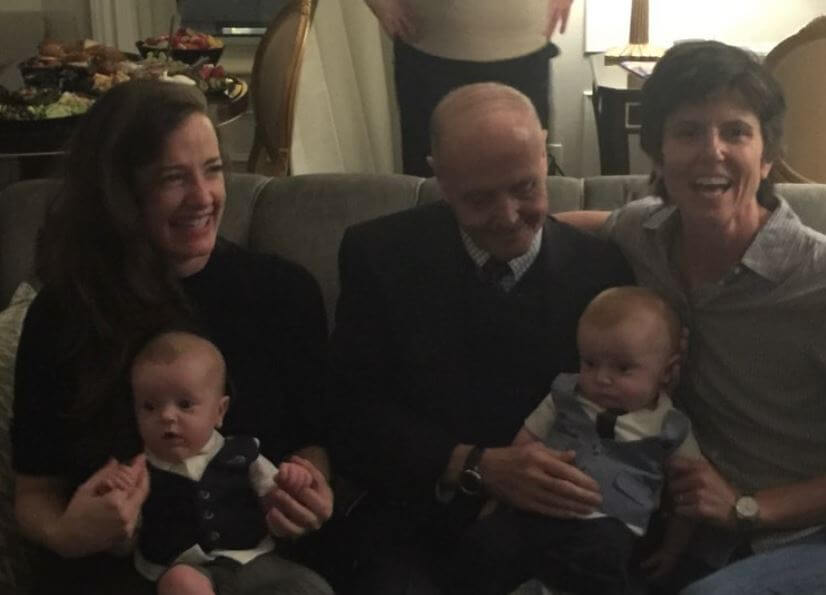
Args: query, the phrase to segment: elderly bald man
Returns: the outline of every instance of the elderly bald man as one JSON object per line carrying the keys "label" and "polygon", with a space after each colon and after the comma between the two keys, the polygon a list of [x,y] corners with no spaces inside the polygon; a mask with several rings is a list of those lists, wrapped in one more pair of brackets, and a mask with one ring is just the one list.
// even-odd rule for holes
{"label": "elderly bald man", "polygon": [[495,82],[464,86],[448,94],[438,105],[431,121],[432,165],[445,200],[351,227],[343,238],[340,254],[341,293],[332,344],[338,389],[331,407],[333,431],[331,450],[339,471],[369,491],[347,520],[356,536],[351,545],[362,573],[359,592],[390,593],[436,592],[439,578],[432,563],[478,512],[484,498],[492,497],[520,509],[561,517],[592,512],[601,500],[595,482],[571,464],[572,455],[554,452],[538,444],[509,446],[511,439],[561,371],[576,369],[575,331],[577,320],[590,299],[606,287],[631,283],[631,273],[616,248],[549,217],[546,188],[546,138],[531,102],[520,92]]}

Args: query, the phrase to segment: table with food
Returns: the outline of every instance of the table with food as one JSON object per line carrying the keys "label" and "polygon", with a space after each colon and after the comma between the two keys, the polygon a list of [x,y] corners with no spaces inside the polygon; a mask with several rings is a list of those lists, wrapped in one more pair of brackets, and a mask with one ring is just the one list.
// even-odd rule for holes
{"label": "table with food", "polygon": [[129,80],[150,78],[198,86],[207,96],[219,123],[239,115],[246,109],[246,83],[228,75],[217,62],[223,50],[223,42],[215,37],[186,28],[182,28],[173,33],[148,38],[135,44],[140,54],[127,53],[91,40],[67,41],[43,40],[37,48],[37,54],[18,65],[24,85],[17,89],[7,89],[0,85],[0,156],[59,153],[80,115],[89,109],[95,99],[115,85]]}

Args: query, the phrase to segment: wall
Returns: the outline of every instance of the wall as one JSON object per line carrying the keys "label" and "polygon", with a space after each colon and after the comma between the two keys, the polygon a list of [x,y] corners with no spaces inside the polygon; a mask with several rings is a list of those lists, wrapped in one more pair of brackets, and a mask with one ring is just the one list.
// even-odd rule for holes
{"label": "wall", "polygon": [[[0,13],[27,11],[42,12],[47,19],[47,29],[46,34],[52,37],[70,39],[76,37],[89,36],[89,0],[2,0],[2,6],[0,6]],[[0,51],[4,44],[0,39]]]}
{"label": "wall", "polygon": [[42,0],[3,0],[2,8],[0,6],[0,12],[33,11],[31,10],[38,11],[42,9]]}
{"label": "wall", "polygon": [[[695,37],[710,37],[733,43],[757,45],[767,49],[802,27],[815,17],[826,12],[826,2],[822,0],[787,0],[783,2],[756,2],[752,0],[651,0],[650,30],[665,33],[651,35],[652,41],[656,38],[665,46],[675,39]],[[553,62],[553,97],[555,112],[551,134],[553,141],[563,143],[563,168],[568,175],[599,175],[599,164],[593,115],[589,102],[583,99],[584,94],[590,91],[592,80],[591,62],[585,51],[585,22],[586,10],[603,14],[607,6],[609,21],[622,22],[622,17],[610,12],[611,8],[622,4],[630,15],[630,0],[574,0],[568,30],[564,35],[553,38],[563,51]],[[620,25],[617,40],[627,40],[627,25]],[[635,173],[647,173],[643,165],[638,165]],[[632,162],[643,163],[639,158],[635,160],[632,154]]]}
{"label": "wall", "polygon": [[91,32],[88,0],[42,0],[42,8],[47,24],[47,36],[59,39],[66,39],[91,38]]}
{"label": "wall", "polygon": [[[826,10],[825,0],[788,0],[780,3],[749,0],[650,0],[652,41],[658,38],[666,44],[676,38],[694,37],[704,35],[739,43],[747,42],[770,46],[789,35]],[[562,144],[562,167],[567,175],[598,175],[599,166],[592,110],[585,94],[590,91],[592,80],[591,61],[585,53],[585,18],[587,9],[589,17],[619,5],[630,6],[630,0],[574,0],[567,31],[564,35],[557,35],[554,40],[561,47],[561,54],[552,62],[554,114],[552,118],[551,141]],[[42,10],[49,20],[46,32],[61,37],[71,37],[68,33],[75,26],[80,36],[89,36],[89,0],[2,0],[1,12],[28,10]],[[616,40],[623,40],[627,26],[620,25]],[[623,17],[609,12],[609,22],[622,22]],[[342,3],[361,2],[361,0],[336,0]],[[645,165],[638,165],[636,170],[645,173]],[[171,0],[153,0],[153,4],[161,4]],[[246,144],[238,140],[242,148],[239,153],[243,153]],[[632,163],[640,162],[632,158]]]}

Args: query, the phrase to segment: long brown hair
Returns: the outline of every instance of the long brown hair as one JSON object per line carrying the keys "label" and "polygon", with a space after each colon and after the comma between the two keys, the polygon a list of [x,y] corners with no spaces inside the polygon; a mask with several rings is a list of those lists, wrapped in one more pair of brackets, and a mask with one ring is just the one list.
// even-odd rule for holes
{"label": "long brown hair", "polygon": [[59,339],[64,360],[58,363],[76,375],[78,393],[72,413],[82,418],[93,414],[119,391],[135,349],[147,336],[189,317],[189,310],[176,277],[160,251],[153,246],[145,232],[140,209],[138,172],[160,158],[168,136],[189,116],[196,113],[206,114],[205,98],[197,89],[170,83],[151,81],[133,81],[116,86],[93,104],[70,141],[62,188],[48,215],[39,242],[36,257],[37,272],[46,287],[53,292],[64,310],[67,326]]}

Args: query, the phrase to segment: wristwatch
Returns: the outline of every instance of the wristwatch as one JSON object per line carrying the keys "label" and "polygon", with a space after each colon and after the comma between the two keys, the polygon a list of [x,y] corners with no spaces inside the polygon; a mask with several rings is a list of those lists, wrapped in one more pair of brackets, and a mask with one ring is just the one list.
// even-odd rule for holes
{"label": "wristwatch", "polygon": [[734,506],[734,512],[738,528],[742,531],[748,531],[754,529],[759,521],[760,511],[759,504],[753,496],[745,495],[737,499]]}
{"label": "wristwatch", "polygon": [[483,480],[479,465],[484,449],[483,447],[473,445],[466,459],[462,470],[459,476],[459,490],[466,495],[473,496],[477,496],[482,493],[483,484]]}

